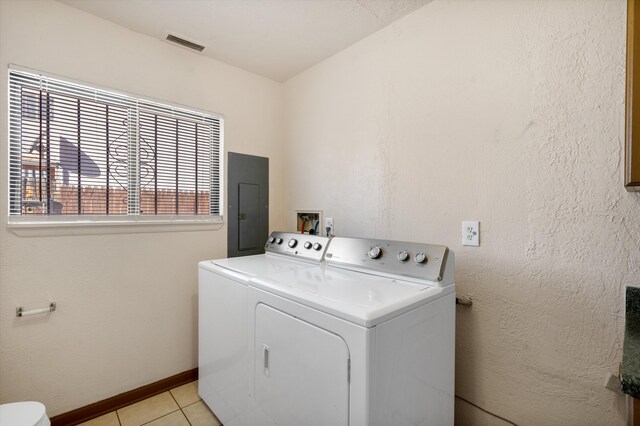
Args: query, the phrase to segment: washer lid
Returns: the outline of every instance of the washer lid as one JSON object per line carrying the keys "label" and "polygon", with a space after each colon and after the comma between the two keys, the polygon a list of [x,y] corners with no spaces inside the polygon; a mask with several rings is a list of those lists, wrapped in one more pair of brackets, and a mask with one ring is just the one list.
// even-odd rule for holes
{"label": "washer lid", "polygon": [[0,405],[0,426],[21,425],[34,425],[39,424],[46,415],[46,411],[45,407],[42,403],[31,401],[25,401]]}
{"label": "washer lid", "polygon": [[224,272],[228,270],[249,276],[261,276],[273,274],[301,268],[318,267],[320,264],[296,260],[276,255],[264,254],[250,256],[211,260],[200,262],[200,267],[217,273]]}
{"label": "washer lid", "polygon": [[424,282],[414,282],[397,277],[382,276],[336,268],[312,268],[289,271],[267,277],[253,277],[250,281],[251,286],[276,294],[365,327],[371,327],[426,303],[453,292],[454,285],[442,287]]}

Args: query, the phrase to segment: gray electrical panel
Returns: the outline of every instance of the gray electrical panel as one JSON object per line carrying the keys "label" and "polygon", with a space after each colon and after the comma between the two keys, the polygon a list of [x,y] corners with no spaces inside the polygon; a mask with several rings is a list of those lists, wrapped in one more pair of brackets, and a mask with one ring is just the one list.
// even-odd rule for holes
{"label": "gray electrical panel", "polygon": [[229,152],[228,157],[228,182],[227,186],[228,202],[228,232],[227,253],[228,257],[234,257],[258,254],[264,253],[264,243],[268,237],[269,203],[269,165],[268,158]]}

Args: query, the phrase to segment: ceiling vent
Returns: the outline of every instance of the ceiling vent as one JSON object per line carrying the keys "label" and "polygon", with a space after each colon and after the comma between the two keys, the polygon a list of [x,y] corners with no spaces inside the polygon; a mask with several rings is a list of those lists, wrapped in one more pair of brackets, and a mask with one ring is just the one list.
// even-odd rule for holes
{"label": "ceiling vent", "polygon": [[197,51],[202,52],[203,51],[205,47],[196,43],[189,41],[171,34],[167,34],[166,40]]}

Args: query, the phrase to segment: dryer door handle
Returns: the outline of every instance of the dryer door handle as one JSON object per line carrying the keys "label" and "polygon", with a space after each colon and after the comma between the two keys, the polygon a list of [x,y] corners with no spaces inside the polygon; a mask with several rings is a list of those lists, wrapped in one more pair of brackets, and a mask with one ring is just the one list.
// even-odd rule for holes
{"label": "dryer door handle", "polygon": [[270,347],[265,344],[263,344],[263,364],[264,372],[265,376],[269,377],[270,376],[269,365],[269,351]]}

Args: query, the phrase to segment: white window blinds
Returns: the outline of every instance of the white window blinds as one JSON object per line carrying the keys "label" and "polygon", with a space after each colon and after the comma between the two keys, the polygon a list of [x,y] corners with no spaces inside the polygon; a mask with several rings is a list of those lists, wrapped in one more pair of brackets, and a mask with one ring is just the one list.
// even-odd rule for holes
{"label": "white window blinds", "polygon": [[35,73],[9,69],[10,150],[9,159],[9,215],[14,216],[112,216],[135,215],[172,216],[205,216],[220,215],[220,157],[223,123],[220,117],[44,76]]}

